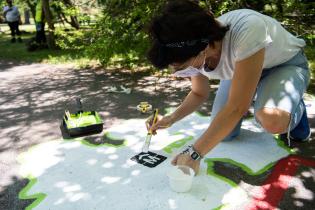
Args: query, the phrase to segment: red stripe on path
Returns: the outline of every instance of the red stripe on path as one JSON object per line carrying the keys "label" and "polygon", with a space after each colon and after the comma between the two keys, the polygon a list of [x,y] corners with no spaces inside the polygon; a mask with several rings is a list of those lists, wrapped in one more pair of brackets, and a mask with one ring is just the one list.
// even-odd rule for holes
{"label": "red stripe on path", "polygon": [[279,203],[282,199],[286,190],[288,189],[290,182],[296,173],[298,169],[301,165],[311,167],[315,167],[315,160],[307,159],[297,155],[291,155],[287,157],[278,161],[274,168],[272,172],[262,185],[254,191],[254,195],[252,200],[250,204],[244,209],[249,210],[272,210],[277,208]]}

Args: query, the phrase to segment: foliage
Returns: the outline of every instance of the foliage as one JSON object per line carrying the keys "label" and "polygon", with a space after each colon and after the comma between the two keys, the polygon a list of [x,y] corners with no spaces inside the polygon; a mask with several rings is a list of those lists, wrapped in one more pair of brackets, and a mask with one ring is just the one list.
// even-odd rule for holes
{"label": "foliage", "polygon": [[70,49],[77,50],[82,50],[84,49],[87,38],[86,37],[86,33],[83,32],[85,31],[79,30],[69,30],[62,28],[56,28],[55,31],[56,41],[56,45],[61,49],[72,50]]}
{"label": "foliage", "polygon": [[[133,65],[135,62],[142,63],[145,57],[145,53],[148,46],[148,38],[145,32],[145,27],[154,13],[164,4],[166,0],[159,1],[157,0],[137,0],[133,1],[123,0],[99,0],[99,3],[103,6],[102,15],[98,20],[96,26],[90,35],[91,41],[86,51],[91,57],[99,59],[103,65],[107,65],[118,59],[121,63]],[[230,0],[199,0],[200,5],[211,10],[217,17],[229,11],[241,8],[249,8],[274,17],[280,21],[292,32],[297,35],[304,35],[304,38],[312,41],[313,36],[308,35],[312,32],[307,26],[310,20],[315,16],[313,3],[308,3],[307,0],[240,0],[236,1]]]}
{"label": "foliage", "polygon": [[[131,67],[145,63],[145,56],[148,46],[148,37],[146,33],[146,27],[152,17],[167,0],[135,0],[131,1],[127,0],[50,0],[51,9],[53,10],[54,22],[61,22],[66,29],[69,25],[78,30],[69,29],[71,30],[56,29],[55,33],[57,46],[62,49],[80,49],[91,58],[98,59],[104,66],[117,63],[122,65]],[[231,0],[199,0],[200,5],[212,11],[217,17],[231,10],[242,8],[249,8],[271,16],[277,19],[291,32],[296,35],[300,35],[313,46],[315,39],[314,30],[315,8],[315,2],[307,0],[239,0],[235,1]],[[37,0],[15,0],[15,3],[22,8],[33,7]],[[5,0],[0,0],[0,5],[4,4]],[[89,24],[96,19],[95,24]]]}
{"label": "foliage", "polygon": [[[15,44],[10,43],[10,33],[0,34],[0,50],[1,48],[0,59],[2,62],[3,60],[22,63],[38,63],[61,64],[71,64],[76,68],[80,68],[93,67],[97,65],[97,61],[91,59],[85,56],[83,50],[77,49],[66,49],[60,50],[44,49],[34,52],[30,52],[26,51],[25,44],[21,43],[13,43]],[[26,40],[34,36],[34,32],[29,34],[24,34],[22,39],[26,41]],[[26,28],[25,26],[21,26],[22,30]]]}
{"label": "foliage", "polygon": [[164,1],[152,1],[142,0],[132,1],[113,0],[109,1],[102,1],[103,9],[102,15],[97,22],[95,28],[91,34],[92,42],[90,46],[87,50],[88,54],[94,58],[99,59],[101,63],[105,65],[118,60],[130,66],[131,66],[136,62],[140,63],[144,61],[145,52],[147,48],[148,42],[147,36],[145,32],[145,27],[153,13],[154,13],[163,2]]}

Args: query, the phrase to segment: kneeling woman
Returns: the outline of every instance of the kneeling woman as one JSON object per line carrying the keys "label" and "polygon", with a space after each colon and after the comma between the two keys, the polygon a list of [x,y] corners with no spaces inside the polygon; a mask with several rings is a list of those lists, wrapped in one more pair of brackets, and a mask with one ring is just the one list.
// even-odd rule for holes
{"label": "kneeling woman", "polygon": [[310,131],[304,103],[302,97],[308,85],[310,75],[307,60],[303,52],[304,41],[295,37],[283,28],[280,23],[270,17],[248,9],[235,10],[216,18],[209,12],[203,9],[196,3],[186,0],[167,3],[158,17],[153,18],[150,28],[150,35],[152,39],[152,45],[148,55],[149,59],[154,66],[160,69],[171,67],[174,71],[174,76],[185,77],[191,77],[191,91],[175,112],[160,119],[152,129],[155,130],[169,126],[196,110],[209,96],[209,78],[220,79],[220,85],[215,98],[212,110],[213,119],[210,125],[200,138],[192,145],[176,156],[172,163],[188,165],[198,172],[199,166],[199,160],[216,146],[222,140],[231,139],[239,134],[242,118],[249,108],[254,97],[255,118],[267,132],[274,134],[282,134],[290,140],[305,141],[310,137]]}

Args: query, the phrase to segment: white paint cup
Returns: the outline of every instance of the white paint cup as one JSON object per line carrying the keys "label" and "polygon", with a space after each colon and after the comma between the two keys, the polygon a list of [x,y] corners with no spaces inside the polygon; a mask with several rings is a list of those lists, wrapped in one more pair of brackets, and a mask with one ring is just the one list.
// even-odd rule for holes
{"label": "white paint cup", "polygon": [[169,176],[169,181],[171,189],[176,192],[187,192],[191,189],[194,175],[195,175],[195,173],[193,169],[187,166],[181,165],[176,165],[178,166],[173,166],[167,174],[168,178]]}

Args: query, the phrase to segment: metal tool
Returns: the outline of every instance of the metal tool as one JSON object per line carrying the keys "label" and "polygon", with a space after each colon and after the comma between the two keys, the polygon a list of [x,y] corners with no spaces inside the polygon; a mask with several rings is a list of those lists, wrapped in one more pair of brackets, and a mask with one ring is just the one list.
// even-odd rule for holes
{"label": "metal tool", "polygon": [[153,133],[152,129],[151,129],[153,125],[157,122],[158,114],[158,109],[155,109],[153,115],[152,119],[152,123],[150,123],[150,127],[146,137],[146,139],[142,149],[142,153],[143,152],[147,153],[149,150],[149,148],[151,140]]}

